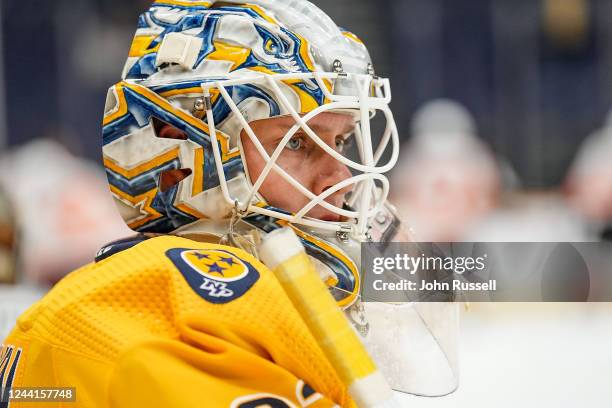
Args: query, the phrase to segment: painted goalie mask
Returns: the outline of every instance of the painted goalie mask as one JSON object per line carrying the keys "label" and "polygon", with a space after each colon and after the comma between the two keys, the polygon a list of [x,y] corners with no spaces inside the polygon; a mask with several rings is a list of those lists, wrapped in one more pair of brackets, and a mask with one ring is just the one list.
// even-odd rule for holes
{"label": "painted goalie mask", "polygon": [[[337,27],[329,17],[307,1],[256,0],[248,4],[232,1],[217,2],[158,0],[141,16],[121,81],[109,89],[103,124],[104,164],[113,196],[126,223],[137,232],[169,233],[230,219],[238,213],[244,219],[264,230],[288,223],[300,231],[302,240],[324,263],[335,262],[339,278],[337,299],[348,297],[342,304],[347,305],[353,300],[359,282],[354,259],[348,259],[333,245],[321,245],[321,238],[329,238],[340,246],[371,238],[371,220],[384,213],[389,184],[384,174],[397,162],[399,143],[395,123],[388,105],[391,97],[388,79],[375,76],[367,50],[356,36]],[[351,170],[352,176],[316,195],[304,186],[276,162],[295,132],[306,134],[313,143]],[[354,157],[339,152],[324,142],[308,125],[309,121],[325,112],[351,114],[354,118]],[[271,206],[259,192],[261,185],[271,173],[277,174],[309,200],[303,208],[293,213]],[[271,154],[265,150],[249,124],[256,120],[289,116],[295,123]],[[242,130],[267,164],[259,177],[250,179],[240,136]],[[161,188],[160,180],[168,170],[184,170],[189,176],[168,188]],[[308,217],[307,213],[318,205],[342,218],[335,222]],[[157,131],[159,123],[171,125],[184,133],[181,139],[163,138]],[[332,204],[325,199],[347,187],[351,190],[340,207]],[[372,136],[371,120],[375,115],[386,122],[379,135]],[[388,226],[393,218],[390,214],[378,224]]]}

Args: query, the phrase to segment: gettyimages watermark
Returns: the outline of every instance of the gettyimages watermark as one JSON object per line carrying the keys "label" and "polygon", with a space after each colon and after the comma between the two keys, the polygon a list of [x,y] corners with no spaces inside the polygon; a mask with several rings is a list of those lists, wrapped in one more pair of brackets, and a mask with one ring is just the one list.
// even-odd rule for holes
{"label": "gettyimages watermark", "polygon": [[581,243],[514,243],[362,243],[362,259],[363,283],[361,294],[364,301],[395,302],[485,301],[520,302],[555,301],[561,302],[612,301],[612,244],[597,242]]}

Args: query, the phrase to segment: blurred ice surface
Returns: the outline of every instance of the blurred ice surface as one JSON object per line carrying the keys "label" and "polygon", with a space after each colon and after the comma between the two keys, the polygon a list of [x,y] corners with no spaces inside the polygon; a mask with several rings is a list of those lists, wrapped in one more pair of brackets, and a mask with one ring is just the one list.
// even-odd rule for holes
{"label": "blurred ice surface", "polygon": [[448,407],[495,408],[573,408],[577,407],[608,408],[612,399],[612,388],[610,384],[612,364],[612,305],[604,303],[567,304],[547,303],[538,304],[488,303],[470,304],[470,310],[463,314],[460,342],[460,387],[454,394],[440,398],[426,398],[403,395],[402,401],[412,408],[443,408]]}

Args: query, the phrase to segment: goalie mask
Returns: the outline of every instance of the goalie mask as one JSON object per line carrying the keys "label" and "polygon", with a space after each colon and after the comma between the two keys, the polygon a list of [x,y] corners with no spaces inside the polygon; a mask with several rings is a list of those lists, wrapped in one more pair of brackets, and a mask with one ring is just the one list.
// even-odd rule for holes
{"label": "goalie mask", "polygon": [[[324,249],[310,233],[329,236],[342,246],[351,239],[358,243],[369,237],[372,219],[383,211],[389,184],[384,173],[392,168],[398,158],[399,144],[395,123],[388,105],[391,98],[388,79],[375,77],[367,50],[356,36],[338,28],[328,16],[307,1],[259,1],[247,5],[236,2],[157,1],[141,17],[123,74],[124,79],[109,90],[104,117],[104,163],[113,196],[126,223],[138,232],[168,233],[206,223],[207,228],[238,213],[260,228],[267,229],[287,223],[301,229],[303,241],[324,261],[330,258],[328,248]],[[315,194],[277,164],[279,157],[297,131],[352,172],[351,176]],[[328,145],[307,123],[330,111],[354,117],[353,144],[356,150],[353,159]],[[270,174],[277,175],[307,200],[303,207],[292,213],[269,204],[258,190]],[[337,297],[345,307],[352,302],[358,289],[357,259],[330,248],[340,281]],[[291,118],[294,123],[272,152],[266,151],[250,125],[256,121],[277,117]],[[258,177],[250,177],[240,136],[242,131],[266,163]],[[179,170],[187,177],[163,189],[160,182],[168,172]],[[317,207],[336,215],[338,222],[309,217],[308,213]],[[386,122],[379,135],[372,136],[370,120],[375,115]],[[166,138],[157,130],[166,124],[181,131],[180,137]],[[351,190],[340,205],[329,203],[329,196]],[[381,225],[389,226],[393,217],[389,215]],[[380,160],[386,152],[385,164]]]}
{"label": "goalie mask", "polygon": [[[138,26],[120,82],[108,91],[103,124],[104,164],[113,197],[125,222],[136,232],[186,234],[204,232],[221,237],[232,233],[248,234],[251,227],[263,232],[290,225],[302,240],[310,256],[332,273],[324,277],[339,305],[346,308],[355,302],[359,292],[360,241],[392,239],[399,224],[391,206],[386,203],[390,185],[385,174],[395,165],[400,150],[396,126],[389,105],[391,98],[389,80],[376,76],[366,47],[354,34],[341,29],[323,12],[306,0],[253,0],[247,4],[237,1],[157,0],[139,19]],[[350,171],[347,177],[315,194],[278,163],[296,133]],[[341,137],[353,143],[353,152],[342,152],[330,145],[309,125],[319,117],[328,114],[350,115],[353,131]],[[299,209],[278,208],[261,194],[261,187],[273,173],[306,201]],[[264,148],[252,124],[271,118],[288,118],[293,122],[272,150]],[[265,162],[259,174],[250,174],[243,140],[247,140]],[[318,207],[335,216],[328,219],[309,216]],[[178,131],[168,133],[161,130],[168,125]],[[342,193],[341,203],[330,199]],[[372,120],[382,122],[374,128]],[[311,170],[307,161],[302,168]]]}
{"label": "goalie mask", "polygon": [[[357,37],[341,30],[322,12],[307,2],[254,1],[266,6],[266,11],[254,4],[208,3],[196,1],[158,1],[142,16],[123,75],[124,80],[109,90],[104,121],[104,159],[112,190],[125,220],[132,229],[143,232],[170,232],[200,219],[226,219],[236,206],[242,213],[265,215],[296,224],[365,237],[369,221],[382,207],[388,192],[388,180],[383,174],[391,169],[397,160],[399,146],[396,128],[389,106],[389,80],[375,77],[367,51]],[[297,131],[305,133],[316,145],[357,174],[317,195],[311,192],[274,162]],[[326,144],[306,123],[323,112],[341,112],[353,114],[356,122],[354,139],[359,151],[359,159],[353,161]],[[271,207],[259,193],[258,189],[272,171],[309,199],[308,204],[294,214]],[[257,120],[290,116],[295,122],[271,156],[265,151],[249,123]],[[250,180],[240,140],[243,130],[267,163],[258,179]],[[170,169],[184,169],[191,174],[168,191],[159,191],[159,175]],[[155,121],[163,122],[184,131],[184,140],[164,140],[155,134]],[[376,114],[385,116],[387,123],[377,146],[373,146],[369,118]],[[331,222],[310,218],[306,214],[317,205],[342,217],[342,222]],[[341,206],[332,205],[325,199],[348,186],[353,186],[350,201]],[[386,163],[379,162],[387,147],[392,153]]]}

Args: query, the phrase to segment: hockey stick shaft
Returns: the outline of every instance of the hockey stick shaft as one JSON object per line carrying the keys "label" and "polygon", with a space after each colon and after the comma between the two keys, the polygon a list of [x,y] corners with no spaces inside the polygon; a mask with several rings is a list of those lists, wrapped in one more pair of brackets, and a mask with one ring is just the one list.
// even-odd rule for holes
{"label": "hockey stick shaft", "polygon": [[268,235],[260,248],[260,254],[263,261],[272,270],[323,351],[334,367],[356,404],[360,407],[367,408],[392,406],[393,395],[391,389],[354,331],[349,322],[322,281],[305,251],[303,246],[293,231],[287,227]]}

